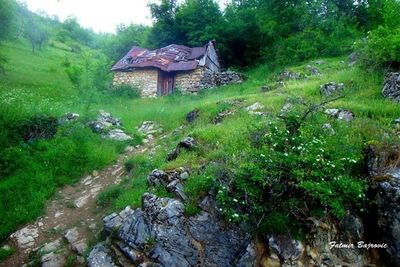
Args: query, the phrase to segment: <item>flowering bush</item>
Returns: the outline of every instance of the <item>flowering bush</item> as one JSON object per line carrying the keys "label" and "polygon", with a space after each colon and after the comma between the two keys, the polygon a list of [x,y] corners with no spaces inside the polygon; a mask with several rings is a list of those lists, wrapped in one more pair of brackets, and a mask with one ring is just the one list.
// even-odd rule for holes
{"label": "flowering bush", "polygon": [[260,133],[251,151],[246,152],[244,158],[232,164],[236,166],[231,188],[220,186],[217,197],[222,212],[227,220],[233,222],[248,221],[257,226],[259,231],[281,232],[299,225],[301,221],[311,216],[322,216],[331,215],[337,218],[343,217],[347,209],[356,207],[363,202],[366,182],[361,179],[361,150],[356,145],[345,142],[346,137],[324,133],[321,126],[313,124],[301,126],[295,134],[288,130],[288,123],[274,121],[265,126],[260,127],[255,131]]}

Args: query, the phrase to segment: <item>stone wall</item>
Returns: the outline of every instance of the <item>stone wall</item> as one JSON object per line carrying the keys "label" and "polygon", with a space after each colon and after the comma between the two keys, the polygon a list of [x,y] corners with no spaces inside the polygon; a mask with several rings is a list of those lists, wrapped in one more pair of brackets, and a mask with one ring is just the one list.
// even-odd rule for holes
{"label": "stone wall", "polygon": [[136,70],[132,72],[114,72],[113,86],[124,85],[129,85],[141,91],[141,96],[146,97],[156,97],[157,95],[158,74],[158,70],[146,69],[142,69],[140,70]]}
{"label": "stone wall", "polygon": [[198,68],[192,71],[183,72],[179,72],[176,74],[175,81],[176,88],[182,91],[183,92],[198,92],[201,88],[200,84],[204,76],[205,70],[204,68]]}

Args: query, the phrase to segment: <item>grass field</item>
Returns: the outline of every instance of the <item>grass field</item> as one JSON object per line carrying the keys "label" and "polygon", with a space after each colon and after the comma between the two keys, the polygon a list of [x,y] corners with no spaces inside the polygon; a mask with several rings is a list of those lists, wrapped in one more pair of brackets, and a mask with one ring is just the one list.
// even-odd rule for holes
{"label": "grass field", "polygon": [[[332,81],[346,83],[345,97],[328,105],[354,111],[356,118],[351,124],[333,121],[324,115],[324,119],[352,134],[353,142],[383,141],[387,137],[383,133],[393,133],[392,120],[400,116],[398,105],[383,99],[380,93],[382,75],[375,73],[366,73],[355,67],[350,67],[344,58],[323,59],[324,63],[318,66],[323,76],[312,76],[308,79],[287,82],[285,89],[262,93],[260,87],[267,84],[274,84],[276,72],[272,72],[267,65],[262,65],[246,72],[247,79],[244,83],[207,90],[197,95],[173,95],[157,99],[129,99],[118,97],[112,98],[103,92],[96,92],[83,104],[79,91],[74,88],[65,72],[63,65],[67,58],[69,62],[80,62],[80,55],[69,52],[59,44],[47,47],[36,54],[32,54],[26,41],[7,42],[2,48],[3,53],[8,59],[5,75],[1,76],[0,89],[0,118],[4,125],[11,122],[23,124],[26,119],[39,114],[57,117],[66,112],[76,112],[81,114],[83,122],[96,116],[98,110],[102,109],[121,119],[126,131],[131,134],[136,134],[136,128],[145,120],[152,120],[161,125],[165,132],[170,132],[185,123],[185,117],[188,112],[196,108],[201,110],[201,117],[196,123],[187,127],[181,132],[162,141],[161,146],[154,156],[146,155],[131,159],[133,174],[123,190],[112,189],[112,200],[107,201],[107,193],[103,193],[103,203],[110,203],[113,209],[118,210],[128,205],[139,206],[142,193],[148,190],[146,183],[146,177],[153,168],[170,168],[185,166],[197,169],[204,163],[221,160],[226,157],[235,158],[240,157],[241,151],[249,149],[248,129],[253,124],[262,122],[263,118],[251,115],[242,109],[219,125],[209,123],[215,115],[226,107],[216,102],[231,99],[243,99],[246,107],[258,101],[265,106],[265,113],[278,114],[287,97],[302,97],[306,102],[317,103],[321,101],[319,90],[320,84]],[[115,160],[122,146],[102,139],[85,128],[83,123],[79,123],[72,129],[60,129],[54,139],[38,141],[32,144],[23,144],[17,143],[10,146],[8,142],[13,130],[2,130],[1,138],[4,149],[1,153],[2,163],[13,170],[0,177],[0,240],[4,240],[12,231],[40,215],[47,199],[53,196],[57,187],[74,182],[82,175],[105,166]],[[184,135],[191,135],[198,139],[205,148],[195,153],[184,153],[174,162],[165,162],[165,156]],[[207,175],[189,181],[186,191],[191,200],[187,206],[187,213],[196,212],[195,203],[199,196],[210,187],[214,180]],[[315,61],[289,69],[303,72],[306,64],[315,64]],[[7,159],[16,166],[7,166]],[[167,194],[161,190],[159,194]]]}

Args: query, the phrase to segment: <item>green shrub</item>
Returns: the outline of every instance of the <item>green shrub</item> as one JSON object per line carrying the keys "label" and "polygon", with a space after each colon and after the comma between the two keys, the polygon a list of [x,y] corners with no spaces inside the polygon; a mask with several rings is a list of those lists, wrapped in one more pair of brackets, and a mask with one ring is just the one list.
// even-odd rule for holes
{"label": "green shrub", "polygon": [[362,63],[368,67],[379,68],[395,64],[400,64],[400,26],[396,28],[393,28],[381,26],[375,30],[370,32],[367,39],[357,42],[355,47],[359,51],[360,55],[360,59]]}
{"label": "green shrub", "polygon": [[[347,140],[346,134],[331,136],[322,131],[322,124],[315,122],[299,123],[299,114],[284,121],[272,121],[266,127],[262,125],[251,131],[258,133],[258,137],[254,143],[253,148],[246,152],[245,156],[232,163],[235,176],[230,180],[232,185],[226,186],[223,182],[219,187],[217,197],[222,212],[227,221],[232,222],[247,221],[253,225],[261,232],[280,232],[289,229],[295,234],[302,231],[300,222],[320,210],[324,210],[324,216],[329,215],[341,219],[345,214],[346,210],[361,208],[365,197],[366,183],[362,178],[361,147]],[[298,125],[298,130],[292,131],[292,124]]]}
{"label": "green shrub", "polygon": [[140,91],[136,88],[131,87],[133,86],[127,85],[118,85],[120,86],[116,86],[109,91],[112,96],[114,96],[132,99],[141,97],[140,96]]}

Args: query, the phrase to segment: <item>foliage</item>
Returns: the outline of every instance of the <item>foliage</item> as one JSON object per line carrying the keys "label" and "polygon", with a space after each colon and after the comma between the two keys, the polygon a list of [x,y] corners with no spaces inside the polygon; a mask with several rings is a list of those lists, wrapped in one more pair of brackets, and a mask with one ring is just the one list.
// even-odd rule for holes
{"label": "foliage", "polygon": [[217,197],[226,219],[231,222],[247,221],[253,225],[262,233],[268,232],[297,231],[301,230],[293,222],[301,223],[318,210],[324,211],[324,216],[331,215],[337,218],[343,218],[347,209],[361,207],[365,194],[366,182],[361,179],[362,168],[361,163],[361,147],[357,144],[345,141],[346,137],[341,135],[339,140],[337,135],[331,136],[322,131],[319,123],[308,122],[302,125],[298,133],[290,131],[292,122],[299,119],[298,115],[286,118],[284,122],[272,121],[266,127],[262,126],[255,130],[258,136],[251,150],[246,152],[245,158],[241,158],[235,165],[239,166],[235,172],[231,187],[220,185]]}
{"label": "foliage", "polygon": [[361,57],[361,62],[368,67],[376,68],[389,67],[398,67],[400,64],[400,20],[397,12],[400,8],[400,2],[396,0],[385,0],[383,7],[383,17],[384,23],[372,31],[369,32],[366,39],[356,43],[356,48],[359,52]]}

